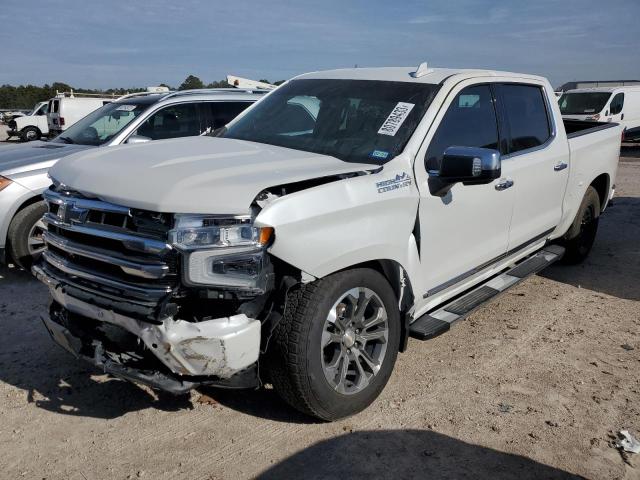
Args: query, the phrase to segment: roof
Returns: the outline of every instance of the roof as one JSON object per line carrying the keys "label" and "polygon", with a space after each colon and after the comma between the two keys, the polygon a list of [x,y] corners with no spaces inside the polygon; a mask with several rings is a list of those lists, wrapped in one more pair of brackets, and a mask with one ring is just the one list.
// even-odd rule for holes
{"label": "roof", "polygon": [[305,74],[295,77],[295,79],[339,79],[362,80],[397,81],[433,84],[439,84],[451,76],[456,75],[471,78],[479,76],[502,76],[523,78],[540,80],[544,80],[543,77],[523,74],[490,70],[468,69],[429,68],[425,74],[417,77],[410,75],[416,71],[417,67],[412,67],[355,68],[330,70],[314,72]]}
{"label": "roof", "polygon": [[135,94],[126,95],[114,101],[118,102],[132,104],[151,104],[166,100],[177,99],[183,99],[187,97],[193,102],[213,100],[239,100],[254,101],[262,97],[267,91],[251,91],[240,89],[228,88],[230,89],[209,89],[176,91],[156,93],[142,92]]}
{"label": "roof", "polygon": [[597,87],[616,86],[640,85],[640,80],[585,80],[581,81],[574,81],[568,82],[564,84],[557,88],[558,91],[564,91],[577,89]]}
{"label": "roof", "polygon": [[630,91],[628,90],[635,91],[640,91],[640,85],[634,85],[630,86],[622,86],[600,87],[595,87],[581,88],[569,90],[564,92],[565,93],[596,92],[607,93],[611,93],[615,91],[621,90]]}

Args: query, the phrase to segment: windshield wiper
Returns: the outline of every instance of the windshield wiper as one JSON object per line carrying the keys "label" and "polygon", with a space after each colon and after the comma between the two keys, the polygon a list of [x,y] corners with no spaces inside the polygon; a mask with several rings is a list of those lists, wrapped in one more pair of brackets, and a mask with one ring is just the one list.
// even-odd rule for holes
{"label": "windshield wiper", "polygon": [[58,138],[68,144],[72,144],[76,143],[69,137],[65,136],[63,136],[58,137]]}

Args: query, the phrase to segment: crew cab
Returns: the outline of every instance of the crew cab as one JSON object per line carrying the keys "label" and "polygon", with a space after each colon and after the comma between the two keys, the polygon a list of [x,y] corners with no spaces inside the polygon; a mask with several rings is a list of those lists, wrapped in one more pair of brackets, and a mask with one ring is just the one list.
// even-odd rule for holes
{"label": "crew cab", "polygon": [[47,209],[41,194],[51,183],[47,175],[47,170],[61,158],[80,151],[123,144],[142,143],[154,140],[201,135],[223,126],[243,110],[262,96],[264,90],[218,89],[190,90],[177,92],[151,91],[127,95],[94,111],[49,142],[37,141],[25,145],[5,146],[0,151],[0,263],[8,258],[20,266],[29,267],[33,258],[38,257],[44,247],[42,217]]}
{"label": "crew cab", "polygon": [[254,389],[269,382],[288,404],[319,419],[336,420],[363,410],[379,395],[410,335],[423,340],[442,333],[492,297],[562,257],[569,262],[583,261],[594,243],[599,217],[613,194],[622,129],[615,123],[563,122],[550,82],[538,76],[493,71],[438,69],[423,64],[416,68],[362,68],[311,73],[296,77],[264,97],[213,136],[82,152],[62,160],[50,171],[54,184],[45,194],[49,209],[45,217],[47,250],[31,271],[51,289],[52,305],[42,320],[55,341],[75,355],[118,377],[179,394],[201,385]]}
{"label": "crew cab", "polygon": [[39,139],[43,136],[47,136],[49,132],[47,119],[48,107],[48,102],[39,102],[29,114],[14,118],[8,122],[7,138],[16,137],[25,142]]}

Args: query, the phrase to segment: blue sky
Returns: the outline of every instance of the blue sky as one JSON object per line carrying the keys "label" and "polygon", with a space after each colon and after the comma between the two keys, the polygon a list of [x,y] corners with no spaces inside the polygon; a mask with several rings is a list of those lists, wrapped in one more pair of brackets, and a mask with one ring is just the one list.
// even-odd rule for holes
{"label": "blue sky", "polygon": [[99,2],[91,0],[33,0],[29,2],[4,0],[0,13],[0,83],[21,84],[41,84],[62,81],[78,87],[103,88],[154,85],[163,82],[176,86],[190,73],[208,81],[221,79],[228,73],[251,78],[285,79],[307,71],[342,67],[414,65],[427,60],[431,66],[499,69],[545,75],[556,85],[575,79],[640,78],[640,0],[532,0],[528,1],[450,0],[420,1],[416,0],[294,1],[265,0],[261,2],[177,0],[170,1],[112,0]]}

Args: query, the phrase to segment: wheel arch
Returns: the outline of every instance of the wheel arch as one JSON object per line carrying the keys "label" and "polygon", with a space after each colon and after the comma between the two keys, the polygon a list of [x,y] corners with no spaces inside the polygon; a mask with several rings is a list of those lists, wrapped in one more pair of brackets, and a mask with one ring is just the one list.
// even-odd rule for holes
{"label": "wheel arch", "polygon": [[608,173],[603,173],[595,178],[590,184],[595,189],[598,194],[600,201],[600,212],[604,211],[607,203],[610,189],[610,178]]}

